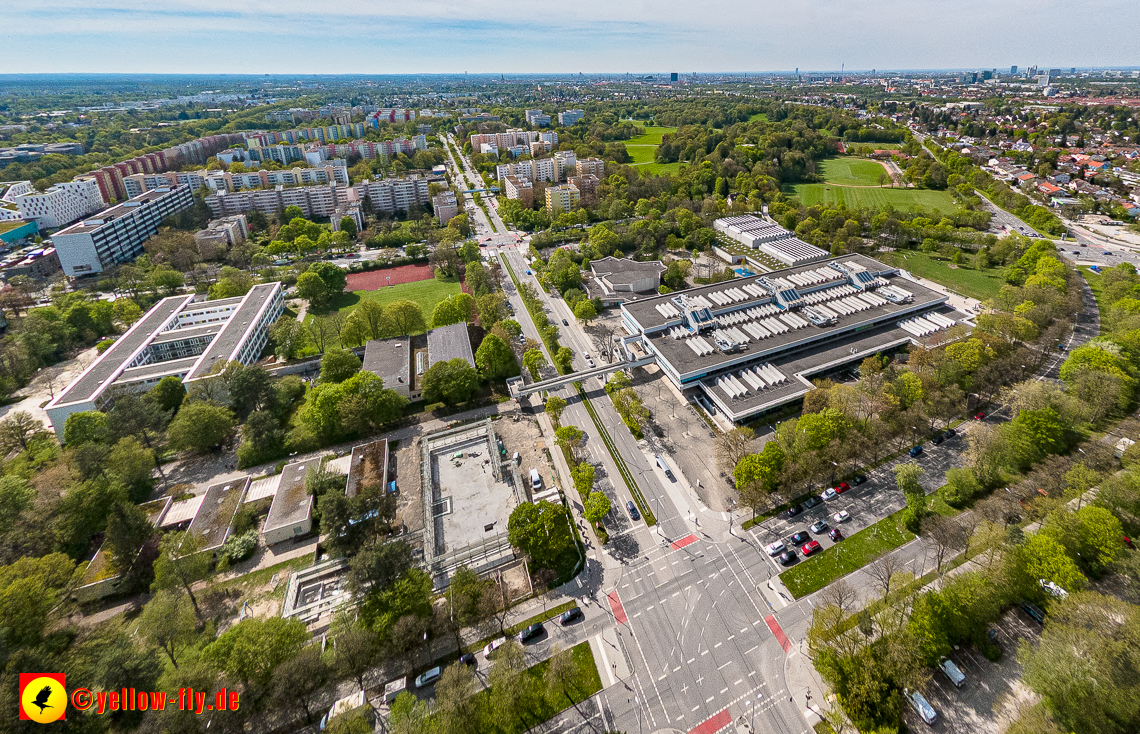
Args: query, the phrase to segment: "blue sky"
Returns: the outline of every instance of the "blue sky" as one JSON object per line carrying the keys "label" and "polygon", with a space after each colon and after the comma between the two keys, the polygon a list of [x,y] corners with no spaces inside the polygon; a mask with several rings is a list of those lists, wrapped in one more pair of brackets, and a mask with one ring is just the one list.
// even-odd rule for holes
{"label": "blue sky", "polygon": [[277,0],[7,0],[0,29],[0,73],[69,72],[234,73],[364,73],[689,72],[839,69],[1002,68],[1012,64],[1075,67],[1136,64],[1140,58],[1140,25],[1133,0],[1086,0],[1077,4],[1055,0],[810,0],[795,2],[767,0],[578,0],[572,3],[536,3],[496,0],[336,0],[322,3]]}

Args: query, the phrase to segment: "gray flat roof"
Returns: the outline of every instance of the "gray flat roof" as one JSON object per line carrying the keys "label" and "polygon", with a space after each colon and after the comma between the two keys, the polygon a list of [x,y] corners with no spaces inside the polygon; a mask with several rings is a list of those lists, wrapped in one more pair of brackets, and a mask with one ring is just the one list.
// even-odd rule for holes
{"label": "gray flat roof", "polygon": [[352,451],[346,486],[346,496],[353,499],[364,486],[369,486],[365,481],[380,483],[386,482],[389,456],[387,439],[383,439],[370,443],[354,447]]}
{"label": "gray flat roof", "polygon": [[136,381],[159,375],[187,373],[197,360],[197,356],[154,363],[123,370],[112,384],[116,384]]}
{"label": "gray flat roof", "polygon": [[254,286],[247,295],[241,306],[231,314],[224,326],[201,356],[195,369],[188,375],[188,379],[198,378],[209,374],[212,367],[219,360],[228,361],[239,347],[261,311],[273,294],[281,286],[278,281]]}
{"label": "gray flat roof", "polygon": [[656,276],[665,272],[667,268],[660,260],[648,261],[639,261],[623,258],[615,258],[611,256],[590,263],[591,269],[596,276],[604,276],[612,283],[628,284],[646,277]]}
{"label": "gray flat roof", "polygon": [[222,329],[223,323],[213,323],[204,325],[170,330],[161,333],[152,340],[151,344],[161,344],[175,342],[202,336],[209,336],[215,334]]}
{"label": "gray flat roof", "polygon": [[58,396],[52,402],[51,407],[72,403],[90,401],[94,398],[103,384],[115,376],[155,334],[187,303],[194,298],[191,294],[166,298],[159,302],[137,322]]}
{"label": "gray flat roof", "polygon": [[263,533],[277,528],[292,525],[303,520],[310,514],[312,499],[305,488],[308,469],[318,469],[323,457],[316,457],[305,461],[289,464],[282,469],[279,487],[273,499],[264,527]]}
{"label": "gray flat roof", "polygon": [[212,308],[240,303],[244,298],[244,296],[239,296],[222,299],[197,301],[186,308],[186,312],[190,313],[208,308]]}
{"label": "gray flat roof", "polygon": [[208,550],[221,546],[227,538],[230,526],[241,503],[241,499],[250,481],[250,476],[212,485],[207,489],[199,509],[187,530],[203,539],[201,550]]}
{"label": "gray flat roof", "polygon": [[372,340],[367,343],[362,369],[373,373],[382,379],[385,388],[392,389],[398,384],[411,388],[411,372],[412,346],[410,337]]}
{"label": "gray flat roof", "polygon": [[[97,214],[87,217],[82,221],[55,234],[59,235],[79,234],[96,231],[110,221],[137,211],[143,205],[157,200],[170,194],[178,187],[174,186],[149,190],[124,202],[108,208]],[[87,221],[104,220],[96,224],[86,224]]]}
{"label": "gray flat roof", "polygon": [[466,322],[459,323],[433,329],[428,332],[428,342],[429,368],[439,362],[457,358],[464,358],[473,368],[475,364]]}

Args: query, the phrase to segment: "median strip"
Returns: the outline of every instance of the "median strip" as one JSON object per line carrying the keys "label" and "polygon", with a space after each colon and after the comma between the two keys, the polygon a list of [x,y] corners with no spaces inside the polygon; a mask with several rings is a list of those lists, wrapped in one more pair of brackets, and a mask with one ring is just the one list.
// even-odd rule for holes
{"label": "median strip", "polygon": [[647,526],[654,526],[657,521],[631,474],[612,441],[610,436],[598,417],[590,401],[580,383],[574,383],[585,407],[622,477]]}

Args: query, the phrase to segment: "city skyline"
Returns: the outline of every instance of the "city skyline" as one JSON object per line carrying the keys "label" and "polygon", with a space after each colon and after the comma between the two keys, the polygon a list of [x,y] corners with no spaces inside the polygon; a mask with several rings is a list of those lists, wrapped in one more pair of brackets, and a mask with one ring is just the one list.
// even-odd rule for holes
{"label": "city skyline", "polygon": [[[1060,2],[987,4],[975,2],[957,6],[947,25],[966,24],[953,43],[932,44],[925,29],[941,8],[925,2],[845,3],[841,9],[826,1],[792,9],[768,1],[742,7],[720,0],[705,4],[698,16],[680,3],[611,5],[591,0],[568,9],[548,8],[532,19],[513,21],[515,6],[490,0],[460,5],[440,1],[415,4],[345,2],[314,15],[310,6],[290,1],[246,3],[240,11],[219,0],[181,0],[159,10],[140,0],[54,0],[36,4],[20,0],[9,6],[2,38],[9,52],[7,73],[303,73],[307,74],[412,73],[644,73],[656,69],[711,73],[807,70],[922,70],[1022,66],[1060,55],[1063,67],[1111,67],[1136,60],[1140,39],[1127,24],[1102,24],[1103,18],[1127,14],[1130,6],[1121,0],[1099,0],[1076,16]],[[133,46],[163,49],[161,54],[91,54],[91,49]],[[551,38],[566,39],[576,53],[557,53]],[[1058,17],[1066,18],[1063,45],[1054,36]]]}

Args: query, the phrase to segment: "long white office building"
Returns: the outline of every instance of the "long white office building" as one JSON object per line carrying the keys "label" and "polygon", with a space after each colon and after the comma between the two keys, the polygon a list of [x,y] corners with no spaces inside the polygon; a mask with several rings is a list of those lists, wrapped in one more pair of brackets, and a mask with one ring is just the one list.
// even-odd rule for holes
{"label": "long white office building", "polygon": [[147,391],[165,377],[174,375],[186,383],[209,378],[216,363],[227,361],[238,361],[247,365],[255,362],[267,344],[270,327],[284,311],[282,283],[274,282],[254,286],[245,296],[209,301],[197,301],[195,295],[181,295],[162,299],[45,407],[58,437],[62,440],[67,417],[76,412],[104,409],[118,394]]}

